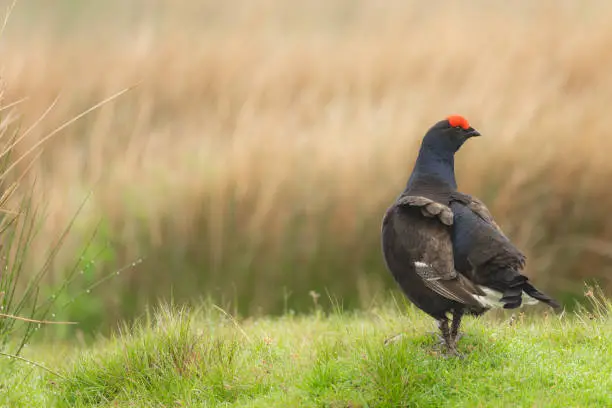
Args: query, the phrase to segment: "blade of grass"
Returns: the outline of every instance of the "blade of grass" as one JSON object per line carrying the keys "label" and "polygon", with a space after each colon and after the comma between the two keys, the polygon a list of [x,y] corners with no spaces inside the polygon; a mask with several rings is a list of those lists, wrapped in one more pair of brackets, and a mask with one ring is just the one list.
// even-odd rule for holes
{"label": "blade of grass", "polygon": [[10,318],[13,319],[28,322],[42,324],[68,324],[72,325],[74,324],[78,324],[78,322],[56,321],[40,320],[30,319],[12,315],[0,313],[0,317]]}
{"label": "blade of grass", "polygon": [[11,170],[25,158],[47,141],[60,132],[83,117],[112,101],[129,91],[135,88],[138,85],[134,85],[126,88],[112,95],[100,102],[82,112],[71,119],[65,122],[42,138],[16,160],[0,175],[0,178],[4,178]]}

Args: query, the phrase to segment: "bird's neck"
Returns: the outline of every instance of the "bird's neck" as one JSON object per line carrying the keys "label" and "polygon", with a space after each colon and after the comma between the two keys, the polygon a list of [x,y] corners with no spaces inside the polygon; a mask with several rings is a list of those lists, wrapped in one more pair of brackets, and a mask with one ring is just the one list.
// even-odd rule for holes
{"label": "bird's neck", "polygon": [[441,184],[441,187],[445,187],[453,190],[457,189],[454,167],[454,154],[450,152],[442,152],[434,151],[426,146],[422,146],[420,150],[411,176],[406,187],[406,191],[416,188],[418,184],[427,179],[429,183]]}

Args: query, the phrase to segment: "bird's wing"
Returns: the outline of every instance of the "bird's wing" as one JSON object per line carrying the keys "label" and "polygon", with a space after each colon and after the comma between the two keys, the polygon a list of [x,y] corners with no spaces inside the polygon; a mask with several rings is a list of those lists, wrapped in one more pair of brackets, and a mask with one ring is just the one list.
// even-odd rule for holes
{"label": "bird's wing", "polygon": [[482,306],[475,296],[484,296],[486,295],[479,287],[475,285],[465,276],[454,272],[455,277],[450,278],[449,276],[441,277],[438,271],[432,265],[419,262],[415,262],[415,268],[416,272],[421,278],[427,287],[440,295],[463,304],[478,306]]}
{"label": "bird's wing", "polygon": [[[421,196],[402,196],[387,213],[383,222],[383,236],[386,236],[384,228],[392,228],[390,233],[394,234],[395,238],[402,253],[415,255],[406,257],[401,264],[412,261],[414,270],[428,288],[442,296],[463,304],[478,306],[482,306],[475,296],[482,296],[486,294],[466,277],[456,272],[454,268],[452,243],[449,232],[445,226],[450,226],[453,222],[453,217],[451,209],[445,205]],[[407,207],[416,208],[421,211],[403,211],[399,214],[393,210]],[[432,222],[426,219],[435,219],[439,222]],[[391,213],[395,215],[391,221]],[[417,255],[420,259],[414,260]]]}
{"label": "bird's wing", "polygon": [[501,234],[505,236],[502,230],[499,226],[495,221],[492,215],[486,206],[482,201],[477,198],[467,194],[459,192],[452,192],[451,195],[451,202],[456,201],[461,203],[465,205],[484,221],[489,224]]}
{"label": "bird's wing", "polygon": [[[453,236],[453,247],[455,254],[455,259],[460,264],[459,260],[467,259],[472,266],[476,267],[484,264],[494,257],[499,261],[504,263],[511,267],[520,269],[524,267],[525,257],[503,232],[485,205],[478,199],[467,194],[455,192],[450,196],[450,205],[454,215]],[[458,265],[458,269],[463,272],[462,267]]]}
{"label": "bird's wing", "polygon": [[453,212],[449,207],[445,205],[421,196],[402,196],[397,200],[396,205],[399,206],[410,206],[419,207],[423,216],[430,218],[437,217],[444,225],[451,226],[453,223]]}

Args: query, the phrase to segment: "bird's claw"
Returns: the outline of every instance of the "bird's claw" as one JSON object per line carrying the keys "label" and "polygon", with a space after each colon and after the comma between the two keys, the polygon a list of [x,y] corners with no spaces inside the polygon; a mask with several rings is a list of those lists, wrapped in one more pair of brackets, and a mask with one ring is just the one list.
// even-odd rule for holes
{"label": "bird's claw", "polygon": [[446,349],[446,353],[443,354],[443,357],[445,358],[456,357],[454,358],[464,359],[465,357],[465,355],[461,353],[453,346],[454,347],[448,347],[447,345]]}
{"label": "bird's claw", "polygon": [[438,351],[438,355],[446,359],[453,357],[461,359],[465,358],[464,354],[460,353],[457,349],[456,344],[449,344],[442,340],[435,347]]}
{"label": "bird's claw", "polygon": [[[442,335],[438,332],[437,332],[431,331],[433,332],[428,332],[429,335],[433,336],[435,340],[437,340],[439,344],[445,345],[446,343]],[[456,336],[454,340],[455,345],[457,344],[460,339],[464,337],[464,333],[463,332],[459,332]]]}

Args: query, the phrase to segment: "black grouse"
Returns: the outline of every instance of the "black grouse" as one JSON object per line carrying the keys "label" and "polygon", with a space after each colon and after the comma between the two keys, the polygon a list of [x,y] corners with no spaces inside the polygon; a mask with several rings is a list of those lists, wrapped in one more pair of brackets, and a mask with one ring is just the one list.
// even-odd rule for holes
{"label": "black grouse", "polygon": [[[451,116],[431,127],[424,137],[413,171],[403,192],[385,214],[382,224],[382,250],[387,267],[407,297],[419,308],[437,320],[442,338],[450,353],[458,355],[456,347],[461,319],[464,314],[479,316],[493,307],[516,308],[523,303],[523,291],[532,298],[524,301],[536,299],[556,308],[560,307],[557,302],[534,288],[520,272],[525,264],[525,257],[502,232],[483,203],[474,197],[458,192],[454,170],[454,155],[468,138],[481,135],[461,116]],[[447,315],[452,314],[452,323]]]}

